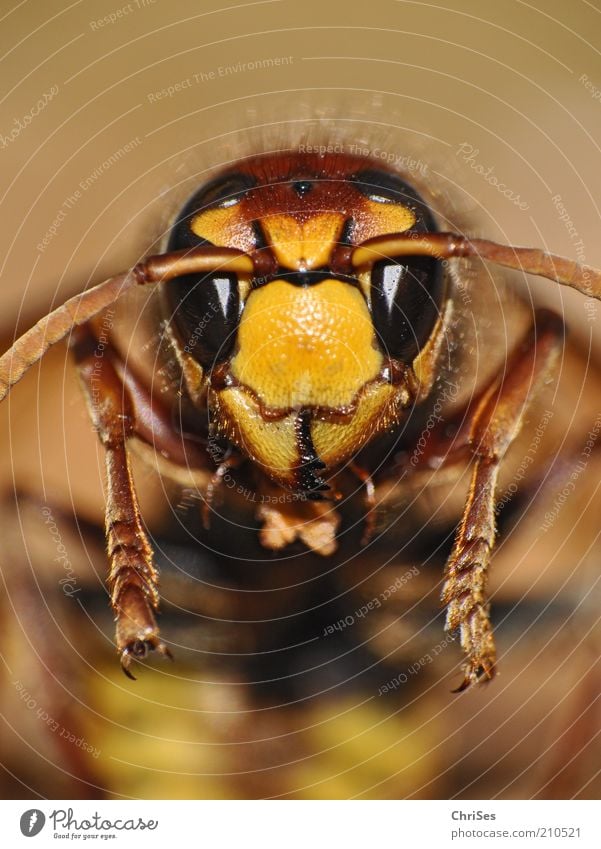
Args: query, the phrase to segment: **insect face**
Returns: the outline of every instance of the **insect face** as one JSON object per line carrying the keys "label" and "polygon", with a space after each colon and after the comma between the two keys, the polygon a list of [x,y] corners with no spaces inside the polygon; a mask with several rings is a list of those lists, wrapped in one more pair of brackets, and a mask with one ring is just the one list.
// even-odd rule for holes
{"label": "insect face", "polygon": [[373,238],[396,232],[426,233],[436,230],[432,214],[414,189],[393,173],[367,168],[365,160],[338,156],[334,164],[316,155],[296,156],[282,155],[250,160],[201,189],[185,207],[174,228],[168,246],[173,251],[210,245],[237,249],[260,258],[267,272],[260,277],[223,273],[189,276],[165,285],[166,303],[189,395],[208,407],[215,433],[233,443],[274,481],[314,498],[330,488],[323,478],[349,460],[376,435],[397,425],[405,410],[427,387],[419,386],[413,364],[433,335],[442,334],[440,317],[445,298],[445,281],[440,262],[430,257],[408,257],[400,261],[383,259],[364,271],[348,268],[344,261],[353,247]]}
{"label": "insect face", "polygon": [[[140,513],[129,458],[131,440],[157,447],[178,471],[199,468],[206,513],[229,464],[246,464],[261,488],[283,485],[299,496],[298,501],[254,510],[262,546],[275,550],[297,539],[324,557],[335,552],[340,521],[335,505],[320,502],[325,496],[336,500],[338,471],[368,445],[374,455],[351,468],[365,486],[366,542],[373,528],[380,483],[404,493],[402,456],[417,447],[409,432],[396,456],[378,455],[377,435],[391,429],[396,439],[409,410],[427,413],[456,299],[441,262],[469,256],[543,276],[601,300],[601,271],[535,249],[510,247],[439,231],[427,205],[399,175],[375,168],[367,159],[342,155],[276,154],[244,160],[201,189],[187,204],[172,229],[166,251],[72,299],[40,321],[0,359],[0,400],[50,346],[69,334],[92,418],[106,453],[107,489],[106,531],[110,568],[108,581],[117,624],[116,643],[127,675],[132,657],[144,657],[149,648],[169,654],[157,628],[158,577]],[[442,599],[447,607],[447,630],[458,631],[466,657],[462,687],[494,674],[496,657],[486,592],[487,571],[494,546],[498,477],[506,455],[521,430],[530,401],[555,376],[564,334],[562,319],[547,310],[536,310],[517,345],[467,405],[450,413],[434,431],[417,464],[429,474],[460,463],[471,465],[471,481],[444,576]],[[177,396],[159,404],[147,381],[128,364],[116,343],[97,359],[97,315],[137,285],[160,285],[165,324],[182,374]],[[215,472],[214,456],[198,448],[217,436],[227,449]],[[193,441],[177,424],[193,410]]]}

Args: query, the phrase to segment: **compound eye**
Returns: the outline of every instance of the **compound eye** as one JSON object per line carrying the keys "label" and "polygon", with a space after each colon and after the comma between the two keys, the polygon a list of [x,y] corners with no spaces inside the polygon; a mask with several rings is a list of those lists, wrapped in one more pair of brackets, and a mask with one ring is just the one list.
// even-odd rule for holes
{"label": "compound eye", "polygon": [[415,221],[411,229],[420,232],[434,232],[438,229],[431,210],[415,188],[405,181],[398,175],[376,169],[366,169],[355,174],[351,179],[358,191],[370,200],[381,204],[392,203],[404,206],[411,210],[415,216]]}
{"label": "compound eye", "polygon": [[255,186],[256,180],[249,175],[234,172],[219,176],[194,194],[180,212],[172,230],[168,244],[168,250],[177,250],[206,243],[205,239],[199,238],[194,232],[191,226],[193,219],[200,213],[210,208],[227,208],[237,205],[249,190]]}
{"label": "compound eye", "polygon": [[241,305],[237,275],[229,273],[216,272],[205,276],[192,275],[175,279],[168,284],[168,298],[171,310],[172,319],[185,352],[193,356],[205,369],[224,361],[231,353],[234,343],[241,310]]}
{"label": "compound eye", "polygon": [[438,261],[428,257],[416,257],[402,263],[392,263],[388,261],[380,261],[373,266],[371,277],[371,306],[372,318],[378,339],[385,353],[406,363],[411,363],[429,339],[439,315],[444,297],[444,282],[442,270]]}

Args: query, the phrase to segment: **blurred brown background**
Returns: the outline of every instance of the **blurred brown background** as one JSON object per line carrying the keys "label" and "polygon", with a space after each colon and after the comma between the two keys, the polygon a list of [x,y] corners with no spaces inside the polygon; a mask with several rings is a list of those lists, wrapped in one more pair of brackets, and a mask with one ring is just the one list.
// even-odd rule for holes
{"label": "blurred brown background", "polygon": [[[213,169],[245,153],[313,138],[338,140],[425,163],[427,177],[479,234],[516,244],[535,244],[600,266],[601,64],[598,48],[601,8],[597,2],[427,3],[379,0],[367,4],[282,0],[242,3],[82,0],[74,3],[0,4],[1,97],[0,152],[2,331],[5,343],[64,298],[136,261],[161,233],[180,200]],[[408,697],[375,700],[373,691],[330,692],[292,705],[283,713],[247,701],[243,689],[214,667],[209,675],[193,652],[179,667],[145,669],[134,687],[121,676],[110,646],[110,619],[102,597],[103,541],[94,529],[101,520],[103,465],[63,349],[57,349],[41,378],[35,369],[3,408],[4,543],[0,560],[5,581],[2,757],[6,795],[179,797],[189,798],[285,795],[302,798],[437,796],[506,797],[598,795],[600,708],[597,472],[589,469],[590,499],[583,496],[577,514],[586,518],[584,537],[570,541],[575,522],[561,525],[568,544],[545,578],[547,564],[534,560],[521,574],[499,570],[509,602],[537,583],[533,609],[508,629],[501,677],[491,686],[458,698],[449,694],[459,650],[431,666]],[[538,299],[565,311],[581,346],[599,351],[599,321],[588,321],[583,298],[531,280]],[[55,549],[39,510],[49,504],[86,599],[83,608],[59,590]],[[444,638],[439,619],[410,659]],[[530,613],[535,619],[548,602],[550,613],[525,633]],[[492,173],[508,192],[490,184]]]}

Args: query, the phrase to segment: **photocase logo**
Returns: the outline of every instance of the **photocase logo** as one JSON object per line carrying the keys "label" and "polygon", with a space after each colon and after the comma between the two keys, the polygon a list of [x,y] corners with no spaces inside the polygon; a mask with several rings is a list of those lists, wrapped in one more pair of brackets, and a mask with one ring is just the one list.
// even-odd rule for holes
{"label": "photocase logo", "polygon": [[40,809],[30,809],[23,813],[20,820],[20,828],[23,835],[30,837],[35,836],[40,833],[45,823],[45,815]]}

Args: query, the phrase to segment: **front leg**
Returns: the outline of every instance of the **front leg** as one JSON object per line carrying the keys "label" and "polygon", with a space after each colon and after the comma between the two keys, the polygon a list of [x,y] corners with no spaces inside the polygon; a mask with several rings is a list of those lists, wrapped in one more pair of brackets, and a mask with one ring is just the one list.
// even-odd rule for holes
{"label": "front leg", "polygon": [[495,672],[496,652],[489,615],[489,606],[486,593],[487,573],[495,538],[495,496],[499,467],[508,449],[517,436],[523,423],[526,406],[542,384],[552,373],[556,357],[561,348],[563,333],[563,324],[559,317],[547,310],[538,310],[531,329],[506,365],[505,374],[501,381],[495,381],[484,395],[474,413],[469,440],[471,453],[475,461],[469,493],[451,557],[446,566],[442,600],[447,606],[447,631],[459,630],[461,645],[468,657],[464,667],[464,679],[457,691],[462,690],[481,678],[491,679]]}
{"label": "front leg", "polygon": [[135,430],[135,414],[126,388],[114,368],[108,347],[99,354],[97,339],[86,325],[74,331],[71,342],[93,422],[106,453],[107,484],[106,507],[106,534],[109,562],[108,586],[116,621],[116,641],[123,670],[129,678],[134,678],[129,669],[132,657],[144,658],[149,650],[155,650],[169,657],[170,651],[160,639],[155,617],[159,602],[158,590],[158,574],[153,562],[152,551],[142,525],[126,444]]}

